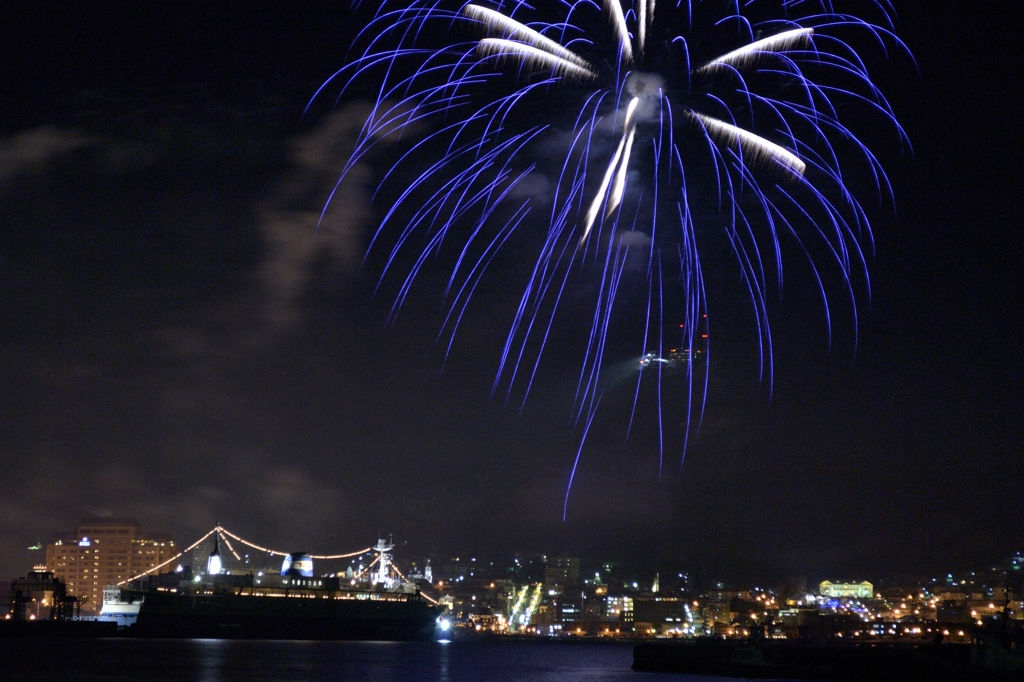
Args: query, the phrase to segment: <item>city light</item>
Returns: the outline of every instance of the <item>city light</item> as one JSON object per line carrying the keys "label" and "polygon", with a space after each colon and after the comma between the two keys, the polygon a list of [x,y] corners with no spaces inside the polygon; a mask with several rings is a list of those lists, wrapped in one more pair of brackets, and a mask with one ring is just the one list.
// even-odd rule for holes
{"label": "city light", "polygon": [[[416,559],[406,577],[390,559],[392,543],[384,543],[394,575],[385,588],[364,589],[380,573],[380,556],[339,572],[334,565],[317,578],[310,555],[302,553],[287,555],[280,569],[261,570],[259,557],[218,551],[226,536],[219,525],[202,537],[209,545],[195,556],[199,568],[178,556],[152,554],[150,575],[167,565],[167,573],[157,574],[168,583],[141,589],[212,596],[250,576],[245,592],[290,599],[320,598],[401,601],[410,596],[432,610],[428,626],[439,635],[462,631],[486,634],[514,634],[539,637],[728,638],[798,639],[805,636],[877,643],[926,643],[945,636],[948,642],[968,642],[974,636],[969,628],[990,627],[1001,620],[1024,620],[1024,603],[1005,585],[1011,568],[993,569],[991,582],[974,573],[963,587],[959,578],[876,590],[871,582],[823,582],[795,595],[755,586],[739,587],[716,580],[694,588],[687,573],[675,569],[624,574],[620,564],[567,557],[516,556],[505,565],[477,557],[466,559],[477,567],[470,573],[459,558]],[[70,543],[48,543],[48,562],[63,566],[60,552],[75,552],[85,560],[74,570],[80,585],[97,584],[105,602],[110,594],[118,600],[121,590],[104,590],[100,575],[101,549],[113,545],[105,535],[100,543],[83,531]],[[58,603],[57,595],[38,591],[25,599],[21,620],[45,620]],[[427,583],[418,567],[431,565],[440,567],[436,584]],[[145,538],[144,547],[162,547],[162,540]],[[673,576],[673,582],[660,582],[656,576]],[[233,563],[244,564],[244,573],[237,573]],[[39,563],[35,568],[45,574],[46,566]],[[77,543],[89,536],[88,547]],[[223,575],[214,586],[213,576]]]}

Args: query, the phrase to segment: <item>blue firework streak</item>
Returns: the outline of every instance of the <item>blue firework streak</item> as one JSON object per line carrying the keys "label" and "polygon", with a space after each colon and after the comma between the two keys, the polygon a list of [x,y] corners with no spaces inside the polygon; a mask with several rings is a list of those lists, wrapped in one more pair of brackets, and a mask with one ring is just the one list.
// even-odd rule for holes
{"label": "blue firework streak", "polygon": [[[682,320],[681,349],[686,349],[685,425],[698,424],[707,393],[706,294],[699,245],[713,231],[724,233],[740,267],[759,329],[762,377],[772,380],[772,355],[767,300],[782,280],[782,241],[787,239],[805,254],[820,290],[829,329],[832,317],[820,269],[827,264],[840,273],[856,323],[855,280],[867,282],[865,248],[872,248],[868,214],[843,177],[852,164],[869,171],[879,201],[892,194],[880,162],[839,117],[844,107],[870,111],[893,128],[901,144],[906,138],[853,43],[907,52],[894,33],[888,5],[864,2],[873,20],[842,12],[831,0],[662,3],[651,0],[540,0],[540,6],[509,0],[483,5],[442,0],[382,1],[356,40],[352,59],[324,85],[341,83],[339,97],[357,87],[375,102],[346,168],[346,173],[385,136],[415,136],[378,187],[397,187],[370,245],[387,253],[382,279],[402,262],[395,314],[424,265],[445,247],[454,245],[454,263],[446,291],[448,306],[442,333],[448,346],[487,267],[515,233],[539,229],[523,190],[538,169],[538,154],[561,132],[560,160],[551,184],[550,211],[498,364],[494,391],[521,384],[528,394],[565,293],[584,279],[592,292],[593,311],[579,375],[573,419],[582,434],[567,488],[566,500],[607,383],[608,338],[623,310],[644,320],[635,345],[639,355],[661,359],[667,346],[665,319]],[[633,411],[645,375],[651,375],[661,395],[663,362],[637,374]],[[637,259],[641,262],[642,299],[621,294],[626,273],[633,292]],[[662,443],[662,402],[658,399],[659,439]]]}

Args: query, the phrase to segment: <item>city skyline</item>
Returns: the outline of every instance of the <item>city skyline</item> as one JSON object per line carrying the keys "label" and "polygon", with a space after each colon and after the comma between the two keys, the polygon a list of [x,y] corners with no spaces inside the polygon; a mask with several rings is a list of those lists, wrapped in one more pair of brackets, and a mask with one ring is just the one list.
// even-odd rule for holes
{"label": "city skyline", "polygon": [[654,636],[693,637],[754,637],[759,626],[770,639],[822,637],[934,641],[940,633],[954,642],[972,638],[975,630],[1024,619],[1021,585],[1024,556],[1020,553],[966,573],[849,581],[794,576],[780,582],[729,583],[673,570],[661,574],[656,566],[640,562],[548,555],[516,555],[495,560],[467,555],[408,559],[399,567],[392,552],[400,545],[384,540],[355,552],[328,556],[266,548],[219,525],[186,547],[178,547],[167,533],[141,533],[137,518],[84,518],[73,533],[56,533],[46,547],[47,566],[38,565],[23,577],[0,583],[13,597],[6,620],[66,619],[74,615],[93,616],[102,602],[104,617],[127,618],[121,625],[131,625],[135,617],[120,589],[153,596],[160,591],[212,593],[240,588],[283,597],[288,588],[325,590],[334,599],[353,599],[352,592],[412,595],[445,608],[446,623],[487,633],[547,636],[649,637]]}
{"label": "city skyline", "polygon": [[[930,572],[901,571],[889,566],[871,572],[826,569],[783,574],[755,563],[746,571],[717,572],[698,560],[656,560],[650,554],[628,555],[613,552],[577,554],[551,545],[547,547],[513,548],[490,554],[476,552],[469,548],[427,551],[420,545],[394,539],[377,541],[394,549],[394,562],[409,577],[435,584],[438,580],[456,582],[476,576],[503,577],[525,583],[549,580],[554,575],[566,577],[564,561],[574,561],[573,582],[592,584],[586,572],[596,568],[641,591],[657,591],[658,579],[671,590],[751,589],[788,590],[801,582],[808,585],[846,583],[850,586],[869,583],[884,588],[910,583],[954,586],[990,580],[987,574],[1001,566],[1024,566],[1021,550],[997,556],[975,557],[960,567],[948,564]],[[260,570],[277,573],[283,558],[301,554],[311,557],[316,575],[331,575],[348,567],[360,569],[373,564],[374,544],[358,550],[355,545],[320,547],[300,543],[269,548],[237,535],[220,523],[197,537],[178,542],[170,532],[142,532],[139,520],[133,517],[87,517],[80,520],[73,532],[58,531],[26,550],[21,575],[30,570],[48,570],[68,585],[68,594],[91,596],[76,589],[78,580],[98,579],[93,588],[84,582],[86,592],[100,590],[105,585],[181,571],[182,567],[201,573],[205,571],[211,551],[219,545],[220,564],[226,573]],[[96,540],[108,544],[100,556]],[[80,575],[82,565],[96,575]],[[96,553],[96,569],[87,553]],[[115,533],[131,537],[104,538]],[[126,558],[115,554],[140,554]],[[68,557],[70,551],[84,556]]]}
{"label": "city skyline", "polygon": [[[712,382],[704,418],[679,473],[673,464],[659,473],[655,438],[641,428],[625,443],[620,419],[594,426],[564,523],[560,511],[580,433],[569,418],[579,368],[569,339],[553,346],[526,406],[489,395],[515,298],[498,282],[483,288],[448,358],[436,339],[442,320],[443,271],[427,271],[393,324],[387,324],[394,290],[376,291],[375,263],[360,264],[377,215],[366,199],[384,161],[371,158],[316,225],[366,110],[357,96],[301,112],[320,84],[341,65],[356,27],[342,6],[327,3],[284,9],[268,2],[238,9],[40,8],[24,11],[0,53],[8,92],[0,119],[0,503],[0,580],[23,573],[26,548],[87,516],[131,516],[182,539],[197,537],[218,520],[272,546],[346,547],[390,533],[425,555],[462,547],[494,555],[510,548],[605,556],[650,551],[656,562],[685,564],[723,577],[756,568],[775,575],[864,576],[887,570],[918,573],[1011,555],[1019,550],[1024,507],[1022,399],[1021,232],[1015,166],[1020,106],[1005,95],[1021,74],[1010,30],[995,12],[962,17],[950,8],[897,6],[900,34],[918,61],[875,74],[911,139],[913,154],[882,153],[895,193],[895,212],[874,207],[875,256],[868,263],[873,290],[856,334],[840,314],[830,347],[820,303],[797,259],[787,263],[784,297],[771,303],[776,356],[773,387],[759,381],[756,329],[735,270],[708,282],[724,300],[711,317]],[[629,416],[629,390],[606,394],[610,409]],[[635,373],[642,353],[618,358]]]}

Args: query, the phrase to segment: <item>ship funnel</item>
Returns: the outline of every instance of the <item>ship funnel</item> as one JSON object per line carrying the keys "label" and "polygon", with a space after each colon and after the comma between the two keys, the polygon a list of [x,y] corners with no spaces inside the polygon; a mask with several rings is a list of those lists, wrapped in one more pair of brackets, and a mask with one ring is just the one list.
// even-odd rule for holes
{"label": "ship funnel", "polygon": [[304,577],[313,577],[313,561],[309,554],[304,552],[297,552],[288,555],[283,562],[281,572],[281,576]]}

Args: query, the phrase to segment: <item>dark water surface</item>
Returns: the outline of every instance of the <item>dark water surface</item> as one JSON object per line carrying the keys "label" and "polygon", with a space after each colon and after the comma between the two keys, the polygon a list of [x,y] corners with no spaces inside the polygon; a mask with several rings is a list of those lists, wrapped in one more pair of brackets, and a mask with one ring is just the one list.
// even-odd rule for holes
{"label": "dark water surface", "polygon": [[685,675],[638,673],[631,671],[632,645],[601,642],[572,642],[492,640],[445,643],[325,642],[93,639],[85,640],[0,640],[0,679],[4,682],[36,681],[102,681],[119,680],[212,682],[275,681],[288,682],[340,680],[435,682],[515,681],[520,682],[618,682],[622,681],[685,682],[716,679]]}

